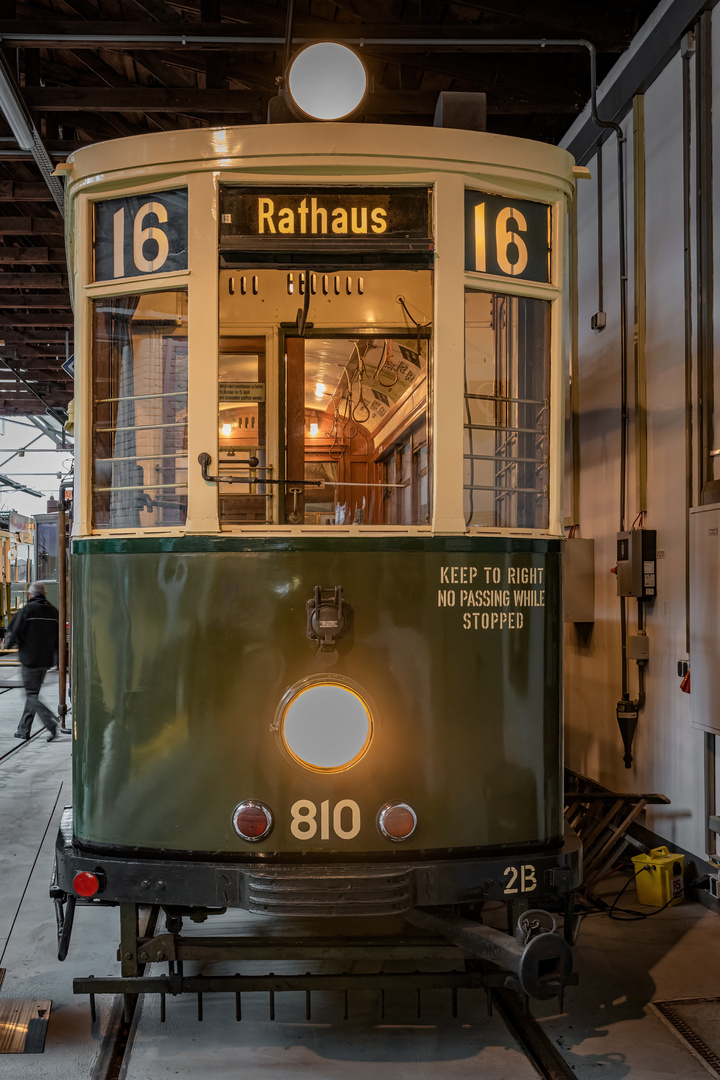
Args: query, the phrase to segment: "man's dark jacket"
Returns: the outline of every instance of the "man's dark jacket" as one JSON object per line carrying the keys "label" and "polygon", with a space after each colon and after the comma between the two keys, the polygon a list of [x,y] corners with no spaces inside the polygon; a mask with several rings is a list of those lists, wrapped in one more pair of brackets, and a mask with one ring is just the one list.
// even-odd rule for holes
{"label": "man's dark jacket", "polygon": [[12,618],[5,639],[5,647],[10,648],[17,641],[21,666],[50,669],[56,662],[58,639],[58,626],[59,614],[56,608],[42,595],[31,598]]}

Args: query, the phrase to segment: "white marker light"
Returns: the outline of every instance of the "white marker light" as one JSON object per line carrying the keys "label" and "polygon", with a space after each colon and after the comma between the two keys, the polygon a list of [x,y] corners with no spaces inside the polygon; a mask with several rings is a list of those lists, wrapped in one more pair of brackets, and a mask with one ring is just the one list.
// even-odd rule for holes
{"label": "white marker light", "polygon": [[314,422],[310,424],[310,434],[312,438],[317,437],[319,432],[319,424]]}
{"label": "white marker light", "polygon": [[287,87],[292,103],[307,118],[322,120],[339,120],[348,116],[358,108],[367,90],[367,73],[361,59],[347,46],[334,42],[317,42],[300,49],[292,59],[287,74]]}
{"label": "white marker light", "polygon": [[230,423],[226,423],[222,425],[221,434],[225,437],[229,437],[232,431],[232,427]]}
{"label": "white marker light", "polygon": [[315,397],[318,399],[322,399],[326,392],[326,385],[321,382],[317,382],[315,388]]}

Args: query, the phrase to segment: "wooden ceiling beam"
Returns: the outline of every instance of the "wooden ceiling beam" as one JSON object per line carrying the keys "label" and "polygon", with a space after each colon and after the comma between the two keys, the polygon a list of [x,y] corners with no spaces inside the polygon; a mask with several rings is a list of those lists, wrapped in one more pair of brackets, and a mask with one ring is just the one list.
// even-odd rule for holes
{"label": "wooden ceiling beam", "polygon": [[14,246],[0,246],[0,264],[66,264],[66,253],[64,247],[52,248],[45,246],[32,247]]}
{"label": "wooden ceiling beam", "polygon": [[[127,87],[136,85],[125,76],[117,71],[103,60],[96,52],[90,52],[86,50],[82,50],[71,54],[82,66],[90,71],[95,75],[108,87]],[[77,79],[78,72],[76,70],[74,79]]]}
{"label": "wooden ceiling beam", "polygon": [[0,341],[5,341],[5,346],[12,349],[15,345],[61,346],[65,347],[65,329],[58,326],[48,326],[42,330],[38,330],[34,327],[22,330],[13,329],[10,321],[6,322],[0,321]]}
{"label": "wooden ceiling beam", "polygon": [[11,318],[5,315],[0,316],[0,337],[4,337],[7,342],[6,328],[11,329],[22,327],[31,327],[35,328],[45,327],[49,328],[60,327],[73,327],[73,317],[71,313],[66,314],[59,312],[42,313],[22,312],[14,312]]}
{"label": "wooden ceiling beam", "polygon": [[261,111],[267,104],[262,95],[247,90],[238,90],[128,86],[108,88],[74,86],[60,87],[24,88],[23,97],[28,107],[44,112],[81,112],[108,113],[112,112],[167,113],[185,112],[196,113],[253,113]]}
{"label": "wooden ceiling beam", "polygon": [[[36,293],[0,293],[0,309],[67,309],[71,308],[69,294],[63,295]],[[0,275],[0,289],[5,285]]]}
{"label": "wooden ceiling beam", "polygon": [[39,370],[56,373],[60,377],[65,374],[60,367],[65,359],[64,349],[43,355],[26,347],[13,349],[13,354],[3,357],[19,371],[28,370]]}
{"label": "wooden ceiling beam", "polygon": [[45,183],[19,182],[9,180],[0,182],[0,202],[53,202],[53,197]]}
{"label": "wooden ceiling beam", "polygon": [[0,289],[49,289],[68,290],[68,277],[62,274],[41,272],[37,273],[16,273],[0,271]]}
{"label": "wooden ceiling beam", "polygon": [[64,224],[61,218],[41,217],[30,217],[6,216],[0,218],[0,236],[7,235],[64,235]]}
{"label": "wooden ceiling beam", "polygon": [[[101,90],[87,87],[63,88],[48,88],[25,90],[25,100],[33,108],[43,112],[65,112],[76,126],[85,122],[66,110],[96,114],[129,113],[150,113],[202,115],[216,114],[264,116],[268,100],[261,95],[242,90],[183,90],[139,87]],[[363,109],[365,113],[375,115],[434,114],[438,92],[406,89],[401,92],[387,91],[368,94]],[[500,115],[522,112],[577,113],[581,100],[571,92],[563,103],[549,96],[543,101],[512,92],[495,94],[488,101],[488,111]],[[0,217],[0,233],[4,221]],[[31,231],[21,228],[19,232]]]}

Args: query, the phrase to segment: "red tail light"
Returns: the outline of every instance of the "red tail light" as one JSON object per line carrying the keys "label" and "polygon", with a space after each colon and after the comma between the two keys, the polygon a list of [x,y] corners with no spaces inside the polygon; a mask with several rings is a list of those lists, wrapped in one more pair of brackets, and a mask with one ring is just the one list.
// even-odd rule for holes
{"label": "red tail light", "polygon": [[395,842],[399,842],[409,838],[414,832],[417,825],[417,816],[412,808],[408,804],[399,802],[388,804],[381,809],[378,815],[377,823],[380,833],[387,839]]}
{"label": "red tail light", "polygon": [[78,872],[73,879],[73,889],[78,896],[89,898],[95,895],[100,890],[100,880],[96,874],[89,872]]}
{"label": "red tail light", "polygon": [[269,808],[259,801],[253,800],[245,800],[238,805],[233,812],[233,824],[236,831],[241,838],[250,842],[254,842],[264,839],[271,831],[273,824],[273,815]]}

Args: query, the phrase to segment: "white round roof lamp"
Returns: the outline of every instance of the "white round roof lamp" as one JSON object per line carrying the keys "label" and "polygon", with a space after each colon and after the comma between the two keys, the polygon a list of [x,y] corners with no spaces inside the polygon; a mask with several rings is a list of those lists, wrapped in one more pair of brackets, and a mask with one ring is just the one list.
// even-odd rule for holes
{"label": "white round roof lamp", "polygon": [[334,684],[323,684],[306,688],[292,698],[285,710],[282,723],[282,738],[289,753],[301,765],[317,771],[339,771],[354,765],[367,752],[372,736],[372,724],[369,708],[359,695],[347,688]]}
{"label": "white round roof lamp", "polygon": [[354,51],[344,45],[334,42],[317,42],[300,49],[291,60],[287,75],[287,87],[294,104],[302,113],[310,118],[329,121],[343,119],[355,111],[362,101],[367,89],[367,73],[363,63]]}

